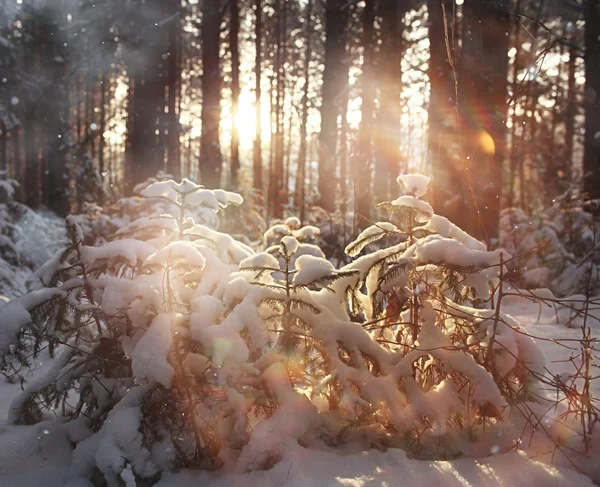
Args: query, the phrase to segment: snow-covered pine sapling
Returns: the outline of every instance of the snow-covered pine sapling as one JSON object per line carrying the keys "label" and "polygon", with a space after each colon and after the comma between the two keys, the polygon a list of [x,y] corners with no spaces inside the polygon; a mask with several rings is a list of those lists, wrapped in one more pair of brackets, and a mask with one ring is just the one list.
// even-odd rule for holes
{"label": "snow-covered pine sapling", "polygon": [[[497,288],[499,252],[488,252],[484,245],[432,211],[420,198],[426,191],[426,177],[413,176],[407,190],[412,193],[389,204],[402,218],[398,227],[388,222],[376,223],[347,247],[351,255],[365,254],[337,271],[317,246],[299,239],[310,240],[310,232],[284,224],[267,251],[256,253],[230,236],[194,222],[188,215],[201,206],[212,211],[241,202],[238,196],[222,191],[210,191],[188,182],[159,181],[142,190],[143,196],[160,199],[178,210],[175,214],[147,215],[119,230],[107,244],[90,248],[74,237],[69,259],[62,263],[59,254],[37,274],[39,282],[34,291],[0,309],[0,348],[7,353],[33,321],[47,344],[57,329],[53,313],[36,323],[35,307],[68,304],[63,314],[69,326],[57,328],[61,353],[45,376],[31,383],[13,404],[11,422],[37,421],[52,407],[76,443],[70,475],[89,478],[98,470],[111,487],[126,477],[149,478],[176,465],[210,469],[228,461],[237,472],[265,468],[317,435],[333,444],[365,434],[370,444],[411,436],[406,448],[423,449],[447,434],[500,420],[508,404],[535,387],[535,373],[544,366],[537,349],[512,318],[491,306],[490,283]],[[369,253],[368,245],[377,239],[379,248]],[[22,339],[25,354],[33,345]]]}
{"label": "snow-covered pine sapling", "polygon": [[[42,347],[49,349],[51,357],[61,341],[72,335],[76,336],[80,333],[85,333],[84,327],[80,326],[82,322],[91,321],[95,324],[97,333],[102,333],[99,319],[92,311],[95,304],[86,266],[81,256],[82,242],[82,231],[71,216],[66,219],[66,232],[68,239],[65,246],[55,253],[54,257],[30,277],[27,284],[32,292],[20,300],[13,301],[3,312],[11,318],[15,318],[12,323],[8,323],[3,327],[4,341],[1,370],[10,377],[15,372],[13,367],[15,360],[25,367],[29,367],[31,358],[37,358]],[[84,309],[78,304],[81,296],[90,304]]]}
{"label": "snow-covered pine sapling", "polygon": [[302,340],[307,337],[306,332],[310,325],[295,311],[306,310],[318,315],[321,311],[308,300],[302,300],[302,294],[323,289],[331,291],[330,285],[338,280],[358,274],[356,270],[337,272],[331,263],[325,260],[324,256],[312,255],[312,246],[308,244],[301,244],[295,237],[288,235],[282,238],[279,245],[271,246],[265,254],[260,254],[243,262],[240,268],[241,272],[250,272],[254,274],[252,284],[256,286],[268,288],[271,292],[271,296],[264,298],[260,304],[269,308],[274,313],[264,320],[270,331],[279,334],[275,344],[277,349],[288,355],[295,351]]}
{"label": "snow-covered pine sapling", "polygon": [[[321,231],[317,226],[307,225],[302,226],[300,220],[296,217],[288,217],[284,222],[277,221],[266,230],[263,236],[263,242],[265,247],[270,247],[274,245],[278,245],[282,237],[287,236],[293,236],[301,243],[315,245],[319,236]],[[319,249],[319,256],[324,253]]]}
{"label": "snow-covered pine sapling", "polygon": [[[36,273],[31,280],[32,292],[5,305],[0,313],[0,346],[4,374],[14,374],[15,359],[25,365],[45,347],[59,348],[59,354],[46,374],[28,384],[12,404],[10,422],[31,423],[43,419],[46,412],[52,410],[77,430],[72,475],[90,477],[95,467],[101,471],[109,485],[117,485],[121,473],[129,464],[136,476],[147,477],[174,464],[210,466],[219,450],[213,445],[228,437],[230,432],[223,417],[232,411],[222,407],[223,391],[216,384],[221,335],[206,333],[206,320],[213,315],[216,326],[227,309],[221,305],[223,286],[237,269],[239,262],[254,251],[226,235],[194,222],[187,214],[201,207],[214,212],[242,201],[239,195],[219,190],[207,190],[185,179],[179,184],[172,181],[157,182],[141,191],[146,198],[158,198],[179,209],[177,216],[167,214],[144,217],[119,230],[107,244],[96,247],[82,246],[82,232],[72,217],[67,219],[68,245]],[[204,306],[219,303],[210,316]]]}
{"label": "snow-covered pine sapling", "polygon": [[[354,316],[366,321],[365,328],[382,347],[401,357],[396,368],[401,390],[408,398],[408,406],[423,420],[413,424],[413,433],[419,442],[424,438],[422,427],[431,431],[448,421],[455,426],[471,430],[473,425],[501,419],[508,403],[535,390],[536,379],[543,374],[543,357],[532,339],[519,332],[519,325],[510,317],[492,306],[494,290],[498,289],[498,279],[503,260],[511,258],[506,252],[498,251],[489,252],[484,245],[441,216],[435,215],[430,206],[419,198],[426,193],[428,178],[420,175],[406,175],[399,178],[408,194],[379,206],[399,215],[399,227],[383,221],[368,228],[346,249],[349,254],[358,255],[371,241],[404,235],[405,241],[367,253],[341,270],[358,269],[361,275],[350,289],[349,300]],[[442,413],[428,399],[443,391],[453,390],[447,398],[448,411]]]}

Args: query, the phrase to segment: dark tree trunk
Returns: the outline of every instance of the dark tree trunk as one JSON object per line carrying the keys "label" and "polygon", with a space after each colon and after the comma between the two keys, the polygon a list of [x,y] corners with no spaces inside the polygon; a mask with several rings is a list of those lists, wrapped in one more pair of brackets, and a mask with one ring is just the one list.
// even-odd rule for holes
{"label": "dark tree trunk", "polygon": [[130,82],[126,154],[125,187],[127,194],[137,184],[155,176],[157,172],[165,170],[166,138],[164,133],[165,127],[166,86],[168,75],[167,63],[163,57],[167,55],[168,23],[162,22],[164,5],[161,0],[146,0],[140,11],[143,23],[138,30],[142,39],[139,49],[131,55],[129,62],[131,75]]}
{"label": "dark tree trunk", "polygon": [[345,89],[341,102],[341,114],[339,150],[340,175],[339,182],[340,208],[343,221],[343,227],[344,241],[346,244],[346,217],[349,207],[350,195],[348,190],[349,180],[349,174],[351,173],[348,152],[348,136],[349,128],[347,115],[349,100],[349,90]]}
{"label": "dark tree trunk", "polygon": [[45,189],[46,204],[47,208],[63,218],[69,213],[70,207],[68,192],[68,179],[67,170],[68,142],[67,138],[69,105],[68,94],[65,84],[65,77],[68,57],[64,44],[64,39],[59,27],[58,20],[50,9],[41,12],[42,24],[39,31],[41,37],[46,41],[42,44],[40,68],[44,74],[44,89],[41,95],[44,105],[44,118],[43,122],[44,134],[46,139],[44,148],[43,157],[46,164],[47,178]]}
{"label": "dark tree trunk", "polygon": [[356,192],[356,210],[359,228],[364,228],[369,225],[369,218],[373,205],[371,188],[373,153],[373,143],[375,104],[374,62],[375,52],[375,0],[366,0],[363,15],[363,59],[361,80],[362,88],[361,120],[358,138],[358,147],[354,167],[356,178],[355,188]]}
{"label": "dark tree trunk", "polygon": [[324,66],[322,85],[321,124],[319,139],[319,158],[318,185],[321,206],[328,211],[333,211],[335,204],[335,162],[338,128],[338,116],[340,112],[340,95],[346,87],[347,81],[344,77],[344,71],[343,67],[346,39],[347,8],[345,8],[346,0],[327,0],[326,4],[325,21],[326,36]]}
{"label": "dark tree trunk", "polygon": [[231,85],[232,97],[231,116],[232,120],[231,133],[231,151],[230,155],[231,183],[234,188],[238,186],[239,182],[239,171],[240,167],[239,148],[239,131],[237,125],[237,116],[239,103],[240,87],[240,81],[239,77],[240,67],[239,42],[240,14],[238,0],[230,0],[230,43],[232,70],[231,75]]}
{"label": "dark tree trunk", "polygon": [[266,191],[265,206],[267,217],[271,215],[272,209],[273,180],[272,175],[274,171],[276,133],[274,129],[276,126],[276,98],[275,94],[276,90],[276,76],[271,75],[270,80],[269,93],[270,127],[269,125],[270,132],[269,151],[268,170],[266,176],[267,187]]}
{"label": "dark tree trunk", "polygon": [[567,106],[565,118],[565,158],[567,162],[567,167],[571,168],[573,164],[573,155],[575,131],[576,99],[575,87],[576,75],[576,46],[572,42],[569,47],[568,75],[567,94]]}
{"label": "dark tree trunk", "polygon": [[253,186],[256,191],[262,192],[263,188],[262,161],[262,130],[261,115],[262,89],[261,85],[262,79],[262,9],[261,0],[255,0],[255,94],[255,138],[253,148]]}
{"label": "dark tree trunk", "polygon": [[[562,79],[562,70],[563,66],[560,62],[557,69],[556,81],[554,85],[555,89],[554,104],[552,108],[552,116],[549,137],[549,153],[551,160],[551,170],[546,172],[546,187],[551,188],[548,196],[552,196],[560,194],[563,188],[560,180],[564,180],[568,175],[568,168],[572,165],[564,161],[560,154],[556,154],[556,148],[557,128],[560,117],[560,102],[563,96]],[[561,57],[564,52],[564,48],[562,44],[558,53]],[[562,173],[558,178],[558,172]],[[546,201],[547,205],[550,202]]]}
{"label": "dark tree trunk", "polygon": [[305,220],[306,177],[307,149],[307,129],[309,102],[310,63],[312,52],[312,37],[311,39],[312,26],[311,15],[312,17],[313,0],[308,0],[306,8],[306,14],[305,25],[306,29],[305,40],[304,64],[303,69],[304,83],[301,110],[300,133],[300,144],[299,148],[295,194],[295,206],[300,209],[300,219],[303,224]]}
{"label": "dark tree trunk", "polygon": [[[23,168],[17,167],[16,172],[24,183],[24,194],[26,204],[32,208],[38,208],[41,203],[40,173],[39,156],[38,151],[40,139],[36,126],[39,106],[34,96],[24,91],[20,98],[24,101],[22,108],[23,132],[23,140],[28,141],[24,146],[24,163]],[[39,57],[36,48],[30,44],[26,46],[23,67],[27,78],[32,79],[36,77],[39,69]],[[39,24],[34,16],[30,21],[28,30],[33,38],[39,38]],[[16,163],[20,162],[19,143],[19,138],[16,138]]]}
{"label": "dark tree trunk", "polygon": [[505,159],[505,126],[507,111],[507,87],[509,39],[506,33],[509,29],[508,0],[467,0],[464,4],[464,25],[463,48],[459,81],[460,94],[459,103],[461,110],[462,153],[466,160],[462,189],[466,206],[461,218],[464,229],[477,238],[489,240],[497,237],[498,232],[502,184],[502,166]]}
{"label": "dark tree trunk", "polygon": [[[510,131],[510,140],[511,146],[508,152],[509,162],[508,192],[507,199],[507,203],[508,207],[513,207],[515,198],[514,195],[515,188],[518,157],[518,146],[516,143],[516,131],[518,118],[516,114],[516,110],[514,110],[512,116],[512,123]],[[518,16],[521,8],[521,0],[517,0],[515,8],[517,15],[514,16],[513,24],[514,26],[514,42],[516,50],[512,73],[511,93],[516,94],[519,86],[518,72],[520,63],[521,51],[521,20]],[[515,94],[513,102],[514,107],[516,107],[518,99]]]}
{"label": "dark tree trunk", "polygon": [[276,218],[281,218],[283,215],[283,206],[287,199],[287,196],[283,182],[284,178],[284,117],[283,110],[285,103],[285,86],[284,79],[285,75],[284,70],[286,58],[286,39],[287,31],[286,24],[287,0],[279,0],[278,5],[276,32],[276,39],[275,43],[277,47],[275,58],[274,75],[275,73],[275,93],[274,98],[275,102],[274,113],[275,118],[274,149],[273,161],[269,177],[269,202],[270,214]]}
{"label": "dark tree trunk", "polygon": [[6,171],[8,167],[8,163],[7,140],[7,130],[6,126],[3,122],[1,126],[0,141],[0,171]]}
{"label": "dark tree trunk", "polygon": [[99,138],[98,160],[99,166],[100,176],[104,182],[105,166],[105,154],[104,156],[105,146],[104,133],[106,129],[106,88],[107,78],[103,69],[100,71],[100,109]]}
{"label": "dark tree trunk", "polygon": [[442,5],[445,0],[428,0],[430,59],[429,65],[430,97],[428,115],[428,157],[433,176],[429,195],[436,213],[453,219],[462,209],[460,202],[462,196],[460,188],[462,168],[460,156],[456,108],[457,103],[453,69],[449,61],[445,35],[447,29],[449,36],[448,47],[454,57],[452,41],[453,37],[452,24],[453,26],[452,2],[446,0],[447,25],[445,25]]}
{"label": "dark tree trunk", "polygon": [[380,82],[380,99],[375,138],[376,157],[375,162],[375,177],[374,188],[378,202],[387,200],[393,187],[395,187],[395,179],[399,172],[400,160],[400,130],[402,79],[402,69],[401,62],[405,49],[403,38],[403,18],[410,6],[409,2],[398,2],[394,0],[384,0],[380,5],[380,14],[382,18],[381,33],[382,42],[379,55],[378,78]]}
{"label": "dark tree trunk", "polygon": [[169,0],[166,4],[166,13],[168,18],[167,37],[167,51],[165,54],[167,57],[167,100],[168,114],[166,118],[167,126],[167,157],[168,171],[177,180],[181,179],[180,139],[179,106],[181,78],[179,35],[181,26],[180,14],[181,0]]}
{"label": "dark tree trunk", "polygon": [[585,111],[586,115],[585,124],[584,155],[583,167],[585,176],[584,183],[584,189],[591,198],[600,198],[600,63],[600,4],[598,0],[588,0],[585,7],[585,69],[586,73],[585,94]]}
{"label": "dark tree trunk", "polygon": [[222,157],[220,143],[220,133],[219,128],[221,116],[221,79],[219,51],[220,44],[221,4],[219,0],[203,1],[201,38],[202,46],[202,63],[203,67],[202,80],[202,107],[201,116],[202,124],[200,162],[200,183],[209,188],[217,188],[221,185]]}

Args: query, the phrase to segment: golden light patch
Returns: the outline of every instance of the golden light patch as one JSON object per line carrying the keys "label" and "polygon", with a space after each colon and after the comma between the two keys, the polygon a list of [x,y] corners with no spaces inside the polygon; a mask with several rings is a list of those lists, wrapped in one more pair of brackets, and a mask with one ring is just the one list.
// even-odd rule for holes
{"label": "golden light patch", "polygon": [[480,131],[478,137],[478,142],[481,149],[484,153],[492,155],[495,154],[495,144],[493,139],[488,132],[484,131]]}

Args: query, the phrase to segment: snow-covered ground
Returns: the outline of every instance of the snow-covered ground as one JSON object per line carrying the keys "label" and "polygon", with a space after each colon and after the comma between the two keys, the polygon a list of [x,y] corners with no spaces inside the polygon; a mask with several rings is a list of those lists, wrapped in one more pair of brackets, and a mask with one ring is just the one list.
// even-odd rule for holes
{"label": "snow-covered ground", "polygon": [[[533,486],[594,485],[589,478],[564,465],[556,466],[548,463],[549,455],[540,456],[531,451],[498,453],[476,458],[461,458],[450,461],[429,461],[410,459],[403,450],[390,448],[386,452],[375,449],[367,451],[317,450],[295,446],[287,451],[285,457],[270,470],[241,474],[226,472],[209,473],[205,472],[185,471],[164,475],[157,485],[161,487],[183,487],[200,485],[221,486],[255,485],[266,486],[349,486],[402,485],[407,487],[429,485],[460,486]],[[6,419],[11,400],[20,390],[20,385],[3,383],[0,387],[0,408],[2,415],[0,426],[0,487],[62,486],[77,487],[92,484],[79,480],[67,481],[71,458],[71,445],[64,430],[51,423],[44,423],[32,426],[7,426]],[[509,298],[506,310],[521,322],[531,334],[541,337],[555,338],[577,338],[580,330],[555,323],[554,309],[544,307],[538,321],[538,306],[522,299]],[[561,361],[568,359],[571,351],[552,341],[538,340],[544,351],[549,369],[556,374],[570,371],[570,365]],[[38,361],[36,374],[46,369],[52,361],[43,354]],[[593,393],[600,397],[600,380],[593,385]],[[595,320],[589,323],[593,326],[598,324]],[[127,487],[135,485],[127,482]]]}
{"label": "snow-covered ground", "polygon": [[[569,343],[568,340],[581,339],[580,318],[575,319],[569,328],[565,323],[569,321],[570,309],[559,309],[557,313],[554,308],[546,305],[539,306],[531,301],[519,298],[509,298],[505,311],[515,318],[520,324],[524,326],[531,335],[546,339],[537,341],[543,351],[547,368],[554,374],[573,374],[573,365],[568,362],[570,356],[577,353],[577,343]],[[593,330],[592,336],[600,338],[600,311],[590,308],[586,325]],[[600,397],[600,380],[594,380],[591,387],[594,397]],[[556,323],[557,314],[560,323]]]}

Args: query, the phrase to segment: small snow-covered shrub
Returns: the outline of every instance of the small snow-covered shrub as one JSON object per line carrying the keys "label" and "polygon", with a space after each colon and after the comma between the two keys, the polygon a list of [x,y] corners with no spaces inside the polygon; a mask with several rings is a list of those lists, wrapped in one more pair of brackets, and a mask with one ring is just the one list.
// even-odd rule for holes
{"label": "small snow-covered shrub", "polygon": [[17,182],[6,177],[6,173],[0,171],[0,295],[11,298],[25,291],[24,284],[28,275],[35,269],[42,265],[52,254],[65,236],[64,226],[61,220],[50,213],[36,212],[16,200],[20,188]]}
{"label": "small snow-covered shrub", "polygon": [[[67,221],[69,244],[33,275],[32,292],[0,309],[0,346],[5,374],[16,360],[24,363],[46,345],[57,355],[48,374],[30,383],[11,405],[11,423],[32,423],[44,419],[49,411],[59,416],[75,445],[71,476],[89,478],[100,473],[111,487],[133,477],[155,479],[165,470],[181,466],[212,469],[226,463],[238,472],[267,468],[285,456],[292,446],[359,441],[362,446],[398,444],[414,452],[435,448],[459,435],[473,438],[475,430],[500,423],[511,405],[534,398],[544,361],[537,346],[501,308],[498,278],[509,255],[502,251],[488,252],[485,246],[433,211],[422,199],[428,181],[414,174],[406,194],[381,206],[398,216],[399,225],[381,221],[363,231],[345,250],[354,260],[338,270],[311,241],[317,234],[293,219],[264,235],[269,248],[258,253],[230,236],[194,221],[193,215],[242,203],[239,194],[205,189],[190,182],[158,181],[144,188],[140,195],[177,206],[178,213],[147,215],[119,229],[107,243],[96,247],[83,245],[82,229],[71,216]],[[367,252],[372,242],[378,242],[378,250]]]}
{"label": "small snow-covered shrub", "polygon": [[320,255],[323,255],[336,266],[343,265],[351,260],[344,250],[345,246],[353,239],[353,214],[342,216],[340,212],[330,213],[317,206],[313,206],[308,210],[306,222],[302,223],[295,215],[282,220],[276,220],[266,231],[263,237],[264,245],[268,246],[278,243],[280,238],[286,235],[293,235],[301,242],[317,246],[320,250]]}
{"label": "small snow-covered shrub", "polygon": [[[83,426],[87,433],[73,438],[78,445],[74,453],[73,475],[88,477],[98,468],[110,484],[114,486],[128,464],[139,477],[150,477],[160,470],[176,464],[194,464],[209,467],[217,458],[219,439],[231,435],[236,423],[227,419],[231,411],[223,407],[223,394],[212,395],[217,390],[227,391],[217,370],[219,355],[225,357],[236,344],[238,353],[242,339],[232,340],[243,325],[231,317],[229,326],[210,327],[210,319],[221,319],[235,301],[235,296],[224,295],[225,286],[241,260],[251,255],[252,250],[228,236],[196,223],[186,215],[188,208],[196,212],[200,207],[212,211],[242,203],[239,195],[222,191],[210,191],[185,180],[179,184],[169,181],[153,183],[141,192],[145,197],[163,200],[179,207],[178,218],[165,214],[141,218],[118,230],[108,243],[96,247],[84,246],[81,228],[72,216],[67,219],[68,244],[30,278],[32,292],[2,307],[0,344],[3,370],[10,372],[14,363],[26,364],[29,357],[47,345],[53,354],[60,348],[60,353],[46,376],[32,382],[12,405],[10,422],[31,423],[42,419],[44,409],[57,408],[70,423]],[[201,412],[204,425],[196,423],[196,412]],[[253,340],[258,344],[261,334],[251,333]]]}
{"label": "small snow-covered shrub", "polygon": [[[588,293],[592,296],[600,294],[600,223],[598,219],[598,210],[594,215],[593,208],[584,209],[581,199],[574,198],[569,193],[556,200],[553,206],[536,216],[528,216],[523,210],[516,208],[504,209],[501,215],[500,244],[516,257],[509,263],[509,268],[515,275],[515,279],[519,284],[532,288],[549,288],[558,296],[565,296]],[[588,292],[588,280],[590,288]]]}
{"label": "small snow-covered shrub", "polygon": [[320,233],[316,242],[323,251],[329,260],[339,265],[349,262],[349,257],[344,251],[345,246],[355,237],[354,230],[356,224],[353,213],[339,210],[333,213],[328,212],[322,208],[317,206],[312,206],[307,213],[308,224],[318,228]]}
{"label": "small snow-covered shrub", "polygon": [[[125,227],[137,220],[162,215],[169,215],[175,218],[179,217],[180,209],[176,203],[164,198],[150,198],[143,196],[144,190],[153,184],[159,182],[166,182],[172,179],[170,175],[160,171],[157,175],[133,187],[133,196],[117,198],[111,203],[101,206],[96,202],[83,201],[74,217],[78,225],[82,228],[85,245],[97,245],[105,243],[109,237],[121,228]],[[221,226],[221,220],[214,206],[200,205],[186,209],[186,214],[197,223],[216,229]],[[248,222],[244,221],[244,226],[238,223],[243,218],[236,218],[238,225],[231,224],[229,228],[248,230]],[[249,220],[248,214],[244,214],[244,220]],[[251,209],[248,213],[255,216]],[[251,239],[243,243],[251,243]],[[232,208],[233,212],[238,208]],[[260,232],[264,231],[264,227]]]}
{"label": "small snow-covered shrub", "polygon": [[259,248],[262,246],[264,233],[267,228],[267,224],[265,220],[265,203],[264,196],[252,189],[246,187],[242,194],[244,201],[243,205],[231,208],[227,213],[227,218],[223,219],[219,228],[222,231],[228,233],[238,240],[255,248]]}

